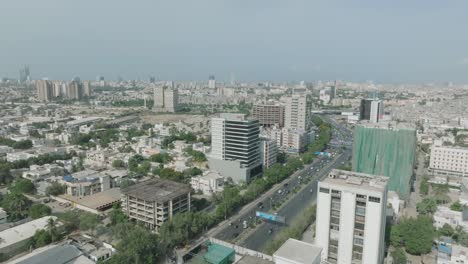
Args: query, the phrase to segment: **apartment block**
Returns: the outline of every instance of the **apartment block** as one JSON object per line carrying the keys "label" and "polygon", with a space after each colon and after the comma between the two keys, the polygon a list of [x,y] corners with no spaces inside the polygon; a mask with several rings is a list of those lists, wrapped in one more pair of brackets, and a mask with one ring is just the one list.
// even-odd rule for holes
{"label": "apartment block", "polygon": [[468,173],[468,148],[459,147],[455,146],[444,146],[440,144],[434,144],[431,149],[430,162],[429,166],[430,170],[437,174],[445,175],[462,176],[466,176]]}
{"label": "apartment block", "polygon": [[53,85],[51,81],[47,80],[40,80],[36,81],[36,88],[37,92],[38,100],[42,101],[47,102],[51,101],[53,97]]}
{"label": "apartment block", "polygon": [[253,106],[252,111],[252,117],[258,120],[260,125],[267,127],[271,127],[273,126],[281,128],[284,127],[285,107],[281,105],[269,105],[265,104],[259,105],[258,104]]}
{"label": "apartment block", "polygon": [[270,167],[277,162],[278,147],[277,146],[275,141],[268,139],[264,139],[263,137],[260,141],[260,153],[263,166],[264,170]]}
{"label": "apartment block", "polygon": [[285,127],[295,129],[308,130],[310,126],[310,106],[307,100],[306,96],[294,95],[286,99],[285,118]]}
{"label": "apartment block", "polygon": [[328,177],[318,183],[316,234],[316,245],[322,247],[322,261],[329,263],[337,263],[370,264],[383,263],[384,255],[384,245],[387,199],[387,177],[339,170],[332,170]]}
{"label": "apartment block", "polygon": [[191,210],[191,203],[190,186],[172,181],[159,179],[155,178],[138,183],[122,190],[122,194],[121,199],[123,212],[131,219],[143,224],[150,229],[158,233],[162,225],[176,214]]}
{"label": "apartment block", "polygon": [[174,88],[172,88],[173,84],[169,87],[168,86],[156,87],[154,89],[154,103],[153,110],[157,112],[176,112],[178,108],[178,90]]}

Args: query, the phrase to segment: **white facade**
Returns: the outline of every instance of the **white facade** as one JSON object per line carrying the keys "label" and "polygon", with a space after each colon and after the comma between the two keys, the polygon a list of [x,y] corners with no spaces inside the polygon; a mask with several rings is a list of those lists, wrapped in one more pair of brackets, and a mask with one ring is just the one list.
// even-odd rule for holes
{"label": "white facade", "polygon": [[321,248],[305,242],[290,238],[273,254],[274,263],[277,264],[321,264]]}
{"label": "white facade", "polygon": [[178,103],[178,90],[170,87],[164,86],[162,87],[155,87],[154,90],[154,105],[153,110],[159,112],[175,112],[177,111]]}
{"label": "white facade", "polygon": [[306,96],[292,95],[294,96],[286,98],[285,121],[285,127],[288,128],[308,130],[309,126],[309,113],[310,111]]}
{"label": "white facade", "polygon": [[468,148],[445,146],[434,144],[431,149],[430,162],[429,168],[435,172],[441,174],[451,175],[464,176],[468,174]]}
{"label": "white facade", "polygon": [[223,118],[212,118],[211,123],[211,142],[212,140],[211,157],[212,157],[216,159],[224,159],[223,151],[224,147],[224,125],[225,119]]}
{"label": "white facade", "polygon": [[316,245],[322,247],[322,261],[328,261],[328,263],[341,263],[345,264],[352,263],[370,264],[383,263],[384,255],[384,244],[387,198],[387,187],[388,177],[337,170],[333,170],[327,178],[318,183],[316,234]]}
{"label": "white facade", "polygon": [[190,182],[192,188],[197,191],[202,191],[203,194],[207,195],[211,195],[214,193],[219,192],[223,190],[224,183],[224,179],[222,176],[215,172],[208,172],[203,175],[204,176],[192,177],[191,180],[191,184]]}
{"label": "white facade", "polygon": [[277,146],[275,141],[266,139],[262,139],[260,142],[260,152],[264,170],[268,168],[277,162],[277,155],[278,151]]}
{"label": "white facade", "polygon": [[281,142],[282,142],[281,148],[286,151],[290,153],[298,153],[302,152],[310,141],[310,139],[308,133],[303,130],[299,130],[293,129],[283,128],[282,133],[282,138]]}
{"label": "white facade", "polygon": [[468,221],[464,221],[463,218],[463,213],[461,212],[450,210],[450,208],[443,206],[439,206],[433,216],[433,225],[438,229],[442,227],[446,224],[450,225],[451,227],[455,228],[458,226],[462,227],[464,231],[468,231]]}

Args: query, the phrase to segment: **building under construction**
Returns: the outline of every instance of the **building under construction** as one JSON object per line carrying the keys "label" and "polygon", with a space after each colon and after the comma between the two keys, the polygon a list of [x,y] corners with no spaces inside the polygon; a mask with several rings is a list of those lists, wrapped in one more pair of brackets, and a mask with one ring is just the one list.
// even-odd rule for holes
{"label": "building under construction", "polygon": [[353,156],[353,160],[352,165],[353,171],[370,174],[386,176],[390,178],[388,184],[388,189],[397,192],[403,199],[408,197],[410,189],[410,182],[412,177],[415,160],[416,136],[416,130],[407,124],[387,123],[379,123],[377,124],[365,123],[360,125],[356,126],[354,135]]}

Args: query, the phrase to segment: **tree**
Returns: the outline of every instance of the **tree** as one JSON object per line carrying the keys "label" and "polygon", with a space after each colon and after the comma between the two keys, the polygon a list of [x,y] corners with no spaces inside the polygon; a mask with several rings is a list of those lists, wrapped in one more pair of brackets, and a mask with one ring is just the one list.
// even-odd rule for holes
{"label": "tree", "polygon": [[5,184],[11,182],[11,181],[13,178],[13,177],[10,173],[10,168],[9,164],[5,163],[0,163],[0,184]]}
{"label": "tree", "polygon": [[115,168],[125,168],[125,162],[122,160],[115,160],[112,162],[112,166]]}
{"label": "tree", "polygon": [[444,224],[442,227],[437,230],[440,236],[444,236],[451,237],[455,234],[455,230],[449,225],[448,224]]}
{"label": "tree", "polygon": [[51,214],[51,208],[43,204],[33,204],[29,209],[28,213],[31,218],[36,219],[46,216]]}
{"label": "tree", "polygon": [[451,210],[461,212],[464,210],[464,206],[458,201],[457,201],[453,203],[450,207]]}
{"label": "tree", "polygon": [[163,224],[161,228],[160,233],[161,240],[165,242],[168,247],[171,248],[194,238],[200,234],[210,226],[213,222],[209,215],[201,212],[185,212],[176,215],[169,221]]}
{"label": "tree", "polygon": [[31,194],[35,192],[35,187],[33,183],[29,180],[21,178],[17,180],[9,187],[9,190],[12,192],[22,193]]}
{"label": "tree", "polygon": [[439,204],[445,204],[449,202],[450,202],[450,197],[446,194],[449,192],[449,188],[448,184],[440,185],[442,184],[434,184],[432,187],[432,192],[434,196],[434,198],[438,205]]}
{"label": "tree", "polygon": [[433,239],[435,235],[435,231],[433,225],[431,216],[425,216],[421,215],[416,218],[410,218],[401,220],[399,224],[392,226],[390,237],[391,244],[395,247],[404,246],[407,252],[413,255],[419,255],[427,253],[431,251]]}
{"label": "tree", "polygon": [[31,204],[31,201],[24,196],[23,194],[15,192],[11,192],[3,197],[1,204],[8,214],[8,218],[12,221],[14,221],[22,219],[26,217],[27,217],[27,212]]}
{"label": "tree", "polygon": [[421,182],[420,185],[420,193],[424,195],[427,195],[429,192],[429,187],[428,178],[426,177],[424,177]]}
{"label": "tree", "polygon": [[48,195],[57,196],[65,193],[66,191],[66,186],[57,182],[53,182],[51,185],[46,188],[46,194]]}
{"label": "tree", "polygon": [[128,221],[128,219],[127,217],[122,210],[121,207],[120,203],[115,203],[117,204],[114,204],[112,209],[114,209],[109,213],[109,217],[111,221],[111,224],[114,225],[121,223],[124,223]]}
{"label": "tree", "polygon": [[185,178],[183,173],[173,170],[175,169],[169,168],[164,168],[160,170],[159,173],[160,178],[165,179],[166,179],[178,182],[185,182]]}
{"label": "tree", "polygon": [[405,253],[403,249],[401,248],[396,248],[391,254],[391,255],[393,259],[393,263],[396,264],[407,264],[407,258]]}
{"label": "tree", "polygon": [[436,201],[432,198],[425,198],[419,203],[418,203],[416,207],[418,212],[421,214],[431,214],[435,213],[437,209],[437,205]]}
{"label": "tree", "polygon": [[166,164],[172,161],[172,157],[167,153],[160,153],[152,155],[149,157],[150,161],[159,163]]}
{"label": "tree", "polygon": [[101,222],[97,215],[90,213],[81,213],[79,217],[79,229],[83,231],[89,230],[94,231],[94,230],[97,226]]}

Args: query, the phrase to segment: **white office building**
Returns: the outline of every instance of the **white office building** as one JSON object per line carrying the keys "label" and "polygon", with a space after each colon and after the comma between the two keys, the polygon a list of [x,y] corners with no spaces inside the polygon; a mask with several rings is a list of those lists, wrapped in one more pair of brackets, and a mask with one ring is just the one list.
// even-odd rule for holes
{"label": "white office building", "polygon": [[387,198],[387,187],[388,177],[338,170],[332,170],[328,177],[318,183],[316,234],[316,245],[322,247],[322,261],[329,263],[339,263],[347,264],[351,263],[370,264],[383,263],[384,255],[384,244]]}
{"label": "white office building", "polygon": [[223,177],[230,177],[237,182],[248,182],[252,176],[258,175],[261,171],[262,163],[260,157],[259,140],[259,124],[257,120],[246,119],[244,114],[226,114],[221,114],[219,118],[212,118],[212,149],[209,156],[210,166],[220,173]]}
{"label": "white office building", "polygon": [[264,139],[263,137],[260,141],[260,153],[263,166],[264,170],[270,167],[277,162],[277,157],[278,149],[275,141],[268,139]]}
{"label": "white office building", "polygon": [[465,148],[453,146],[443,146],[440,144],[434,144],[431,149],[430,162],[429,168],[436,174],[446,175],[463,176],[468,176],[468,148]]}
{"label": "white office building", "polygon": [[310,106],[307,101],[307,97],[304,95],[294,95],[286,99],[285,120],[285,127],[295,129],[308,130],[310,125]]}

